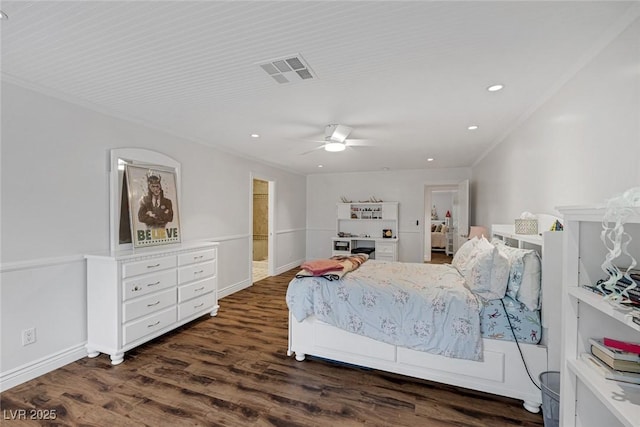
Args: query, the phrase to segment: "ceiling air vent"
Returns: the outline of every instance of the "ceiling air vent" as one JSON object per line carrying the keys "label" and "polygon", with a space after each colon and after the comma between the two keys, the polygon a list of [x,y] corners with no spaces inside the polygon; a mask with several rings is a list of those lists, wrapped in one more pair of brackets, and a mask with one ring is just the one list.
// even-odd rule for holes
{"label": "ceiling air vent", "polygon": [[317,77],[305,61],[300,54],[287,56],[262,62],[258,64],[273,80],[280,84],[301,82],[301,81],[317,79]]}

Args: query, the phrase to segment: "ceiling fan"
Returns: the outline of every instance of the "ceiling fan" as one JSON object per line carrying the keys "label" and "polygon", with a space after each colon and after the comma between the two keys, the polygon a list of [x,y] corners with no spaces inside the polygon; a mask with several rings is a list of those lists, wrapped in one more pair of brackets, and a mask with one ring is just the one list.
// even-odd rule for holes
{"label": "ceiling fan", "polygon": [[325,136],[323,141],[315,141],[318,142],[322,142],[322,144],[314,149],[301,154],[307,154],[316,150],[324,148],[325,151],[332,152],[337,152],[344,151],[347,146],[361,146],[366,144],[359,140],[347,139],[353,128],[344,125],[336,124],[330,124],[325,127]]}

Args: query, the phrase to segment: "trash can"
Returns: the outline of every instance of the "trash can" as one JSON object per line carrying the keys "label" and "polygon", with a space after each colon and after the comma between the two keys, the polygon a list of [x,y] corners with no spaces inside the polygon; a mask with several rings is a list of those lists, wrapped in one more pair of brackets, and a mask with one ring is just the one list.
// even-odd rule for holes
{"label": "trash can", "polygon": [[559,399],[560,387],[560,372],[556,371],[547,371],[541,373],[539,377],[542,395],[542,408],[544,424],[544,427],[559,427],[560,405]]}

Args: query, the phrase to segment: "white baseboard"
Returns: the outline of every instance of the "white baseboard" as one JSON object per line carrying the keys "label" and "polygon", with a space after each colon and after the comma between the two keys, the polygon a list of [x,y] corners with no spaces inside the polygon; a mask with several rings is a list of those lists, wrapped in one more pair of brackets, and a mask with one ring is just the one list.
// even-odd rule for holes
{"label": "white baseboard", "polygon": [[252,286],[251,280],[247,279],[240,282],[234,284],[223,289],[218,289],[218,298],[220,299],[239,291]]}
{"label": "white baseboard", "polygon": [[299,259],[288,264],[278,267],[275,272],[276,275],[281,274],[292,269],[300,266],[305,260],[303,259]]}
{"label": "white baseboard", "polygon": [[11,388],[45,374],[87,356],[87,352],[85,346],[86,343],[82,343],[34,361],[13,369],[9,371],[0,373],[0,392],[3,392]]}

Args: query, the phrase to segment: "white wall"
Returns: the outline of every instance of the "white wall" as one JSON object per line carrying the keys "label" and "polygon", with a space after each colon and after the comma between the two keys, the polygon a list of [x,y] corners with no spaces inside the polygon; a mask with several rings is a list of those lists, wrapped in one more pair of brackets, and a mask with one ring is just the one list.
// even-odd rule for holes
{"label": "white wall", "polygon": [[331,255],[331,238],[336,236],[336,208],[341,196],[354,201],[368,200],[371,196],[386,201],[399,201],[399,260],[405,262],[422,262],[424,249],[424,220],[425,216],[424,199],[425,185],[454,185],[470,177],[470,170],[465,168],[457,169],[433,169],[311,175],[307,177],[307,240],[306,253],[308,259],[327,257]]}
{"label": "white wall", "polygon": [[[432,191],[431,209],[435,206],[439,221],[444,223],[447,211],[452,213],[453,209],[453,197],[456,192],[452,191],[438,191]],[[430,218],[430,210],[427,213],[427,218]]]}
{"label": "white wall", "polygon": [[[473,168],[472,195],[476,224],[511,223],[523,211],[556,214],[555,206],[599,203],[629,188],[640,186],[640,19],[636,21],[600,52],[503,142]],[[508,87],[504,90],[518,90]]]}
{"label": "white wall", "polygon": [[[276,273],[298,266],[304,257],[306,205],[299,202],[307,197],[304,177],[230,155],[178,137],[116,118],[8,83],[2,82],[1,228],[2,238],[0,295],[1,313],[0,386],[5,387],[86,355],[83,346],[86,341],[86,274],[83,254],[109,251],[109,191],[108,174],[109,150],[113,148],[136,147],[158,151],[177,160],[182,166],[181,228],[183,240],[220,240],[219,286],[222,296],[251,285],[251,174],[258,175],[275,181],[275,235],[277,252],[275,262]],[[36,327],[37,343],[23,347],[21,341],[22,329]]]}

